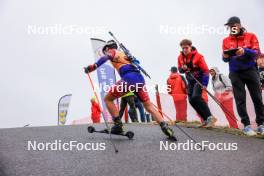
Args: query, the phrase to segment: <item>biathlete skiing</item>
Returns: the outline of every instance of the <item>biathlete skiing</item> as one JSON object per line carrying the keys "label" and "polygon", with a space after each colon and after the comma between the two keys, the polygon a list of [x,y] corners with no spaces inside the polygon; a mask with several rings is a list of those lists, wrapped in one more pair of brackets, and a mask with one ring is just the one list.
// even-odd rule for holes
{"label": "biathlete skiing", "polygon": [[104,98],[105,103],[114,123],[113,127],[111,129],[111,133],[116,134],[121,134],[124,132],[123,128],[123,124],[119,115],[119,111],[114,103],[114,100],[123,96],[130,91],[134,93],[140,100],[143,104],[144,108],[152,115],[159,124],[164,134],[170,139],[175,139],[173,129],[169,128],[167,123],[163,119],[161,115],[155,108],[150,100],[148,93],[145,87],[145,80],[138,67],[135,66],[127,56],[125,52],[118,50],[118,44],[113,40],[109,40],[102,49],[102,51],[104,54],[97,62],[85,68],[85,73],[89,73],[95,70],[109,60],[113,66],[117,71],[121,77],[120,81],[116,82],[116,84],[112,86],[110,90]]}

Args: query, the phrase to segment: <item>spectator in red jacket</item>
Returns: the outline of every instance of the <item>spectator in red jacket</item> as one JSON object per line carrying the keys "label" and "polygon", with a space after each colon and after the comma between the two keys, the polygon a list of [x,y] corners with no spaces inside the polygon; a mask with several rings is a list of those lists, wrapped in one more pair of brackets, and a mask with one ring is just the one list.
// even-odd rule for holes
{"label": "spectator in red jacket", "polygon": [[168,91],[168,92],[173,98],[176,111],[176,120],[179,121],[187,121],[187,85],[186,81],[184,77],[178,73],[178,71],[177,67],[173,66],[175,67],[171,67],[171,73],[167,81]]}
{"label": "spectator in red jacket", "polygon": [[230,35],[223,40],[223,61],[229,63],[229,70],[230,72],[229,77],[231,81],[233,87],[233,91],[237,107],[238,113],[245,128],[243,130],[244,133],[249,136],[253,136],[257,134],[251,127],[249,117],[246,106],[246,93],[245,86],[247,86],[254,104],[256,115],[256,123],[259,125],[257,130],[260,134],[264,135],[264,104],[263,106],[261,87],[260,78],[259,74],[257,70],[256,59],[260,52],[258,39],[255,34],[247,32],[242,26],[239,17],[231,17],[225,25],[229,27],[230,31]]}
{"label": "spectator in red jacket", "polygon": [[91,118],[94,124],[95,123],[100,123],[100,119],[102,110],[101,110],[99,105],[96,101],[95,98],[92,98],[91,101]]}
{"label": "spectator in red jacket", "polygon": [[[186,74],[186,78],[188,82],[188,95],[189,101],[192,106],[201,117],[202,117],[203,121],[202,127],[213,127],[215,124],[217,120],[211,113],[210,109],[205,101],[202,97],[203,91],[207,87],[209,79],[209,70],[204,58],[196,49],[192,44],[191,40],[185,39],[180,42],[180,45],[182,49],[182,51],[178,58],[178,67],[180,72]],[[200,82],[202,86],[199,84]]]}

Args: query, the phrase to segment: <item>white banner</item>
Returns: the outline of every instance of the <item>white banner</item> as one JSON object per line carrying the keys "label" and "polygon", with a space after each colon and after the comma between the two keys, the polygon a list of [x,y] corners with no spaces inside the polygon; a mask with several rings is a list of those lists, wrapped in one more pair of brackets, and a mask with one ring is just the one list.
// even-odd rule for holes
{"label": "white banner", "polygon": [[[113,67],[110,62],[106,62],[97,69],[97,72],[99,87],[109,87],[116,83],[116,79],[115,70]],[[91,37],[91,41],[93,49],[95,60],[95,61],[99,61],[97,60],[105,54],[102,53],[102,49],[105,44],[105,41],[100,39],[92,38]],[[106,89],[101,89],[100,92],[101,100],[102,104],[103,114],[105,118],[107,121],[111,121],[112,119],[111,115],[110,115],[104,102],[104,97],[105,97],[107,93],[105,90]],[[116,106],[118,106],[118,101],[115,101]]]}
{"label": "white banner", "polygon": [[58,125],[65,125],[67,120],[66,118],[67,118],[68,111],[72,95],[71,94],[67,94],[60,98],[58,105]]}

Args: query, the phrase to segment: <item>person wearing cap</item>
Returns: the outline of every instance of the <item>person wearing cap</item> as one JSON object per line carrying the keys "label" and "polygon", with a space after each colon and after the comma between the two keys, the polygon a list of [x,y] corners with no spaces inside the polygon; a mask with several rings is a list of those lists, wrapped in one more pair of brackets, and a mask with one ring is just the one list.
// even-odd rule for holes
{"label": "person wearing cap", "polygon": [[233,102],[233,98],[232,85],[230,79],[225,75],[221,73],[217,67],[212,67],[209,71],[210,75],[212,76],[212,80],[211,81],[214,93],[214,95],[218,100],[224,108],[221,107],[224,113],[229,124],[229,127],[238,129],[238,125],[236,119],[236,117],[234,113]]}
{"label": "person wearing cap", "polygon": [[261,53],[258,58],[257,61],[257,63],[259,71],[260,78],[262,90],[264,90],[264,54]]}
{"label": "person wearing cap", "polygon": [[109,60],[113,66],[119,74],[122,80],[117,81],[111,88],[110,90],[104,98],[104,101],[108,110],[112,117],[114,124],[112,128],[111,127],[111,132],[117,134],[122,134],[124,131],[123,124],[119,115],[119,112],[114,102],[114,100],[123,96],[129,92],[133,92],[140,100],[143,104],[144,108],[152,115],[160,126],[163,133],[171,139],[175,140],[174,132],[168,125],[164,120],[162,116],[150,100],[148,93],[145,86],[145,80],[139,69],[131,63],[131,59],[122,51],[118,50],[118,44],[113,40],[109,40],[111,41],[106,42],[102,49],[102,54],[103,56],[99,58],[97,62],[88,66],[84,68],[84,72],[87,74],[95,70]]}
{"label": "person wearing cap", "polygon": [[95,98],[92,98],[91,101],[91,118],[93,123],[100,123],[101,114],[102,110],[100,108],[99,104],[97,103]]}
{"label": "person wearing cap", "polygon": [[[254,105],[256,116],[256,122],[258,126],[257,132],[264,136],[264,107],[262,98],[261,89],[260,77],[257,70],[256,59],[260,52],[259,43],[257,38],[255,34],[247,32],[245,28],[241,26],[241,22],[239,18],[234,16],[228,19],[227,23],[225,24],[230,30],[230,35],[223,40],[222,48],[223,50],[223,61],[229,64],[229,77],[231,81],[236,104],[239,115],[244,126],[243,132],[249,136],[253,136],[257,134],[251,127],[250,121],[246,106],[246,91],[245,86],[247,86],[249,92]],[[227,53],[232,50],[235,50],[235,53]]]}
{"label": "person wearing cap", "polygon": [[172,97],[173,98],[176,111],[176,121],[187,121],[187,85],[186,81],[184,77],[178,73],[178,71],[177,67],[173,66],[172,68],[171,66],[171,73],[168,79],[167,78],[168,95],[169,93]]}
{"label": "person wearing cap", "polygon": [[188,39],[185,39],[180,42],[180,46],[182,50],[178,58],[178,66],[180,73],[185,73],[187,81],[188,81],[188,98],[190,103],[202,119],[202,123],[201,127],[204,127],[209,128],[214,127],[217,120],[212,114],[207,104],[202,95],[208,85],[209,77],[209,70],[204,58],[197,50],[192,44],[192,41]]}

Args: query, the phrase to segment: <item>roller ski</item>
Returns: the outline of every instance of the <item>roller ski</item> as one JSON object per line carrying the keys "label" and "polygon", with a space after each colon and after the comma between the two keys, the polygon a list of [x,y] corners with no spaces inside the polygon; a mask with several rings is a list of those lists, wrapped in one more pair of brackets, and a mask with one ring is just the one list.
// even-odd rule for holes
{"label": "roller ski", "polygon": [[161,129],[163,132],[168,138],[168,140],[175,141],[177,141],[177,139],[174,135],[174,133],[172,129],[167,126],[169,125],[165,122],[161,122],[160,125]]}
{"label": "roller ski", "polygon": [[[134,135],[135,134],[131,131],[124,132],[124,131],[121,133],[113,133],[111,130],[111,134],[116,135],[125,136],[129,139],[131,139],[129,140],[133,139]],[[88,127],[88,132],[91,133],[102,133],[109,134],[109,130],[108,129],[100,130],[96,130],[95,127],[91,126]]]}
{"label": "roller ski", "polygon": [[[111,134],[116,135],[125,136],[129,138],[127,139],[133,139],[134,135],[135,134],[131,131],[129,131],[125,132],[123,129],[123,125],[120,119],[119,118],[117,119],[112,120],[114,121],[114,125],[111,129],[111,133]],[[102,133],[109,134],[110,132],[108,129],[100,130],[96,130],[93,126],[89,126],[88,128],[88,132],[90,133],[94,133],[94,132],[98,133]]]}

